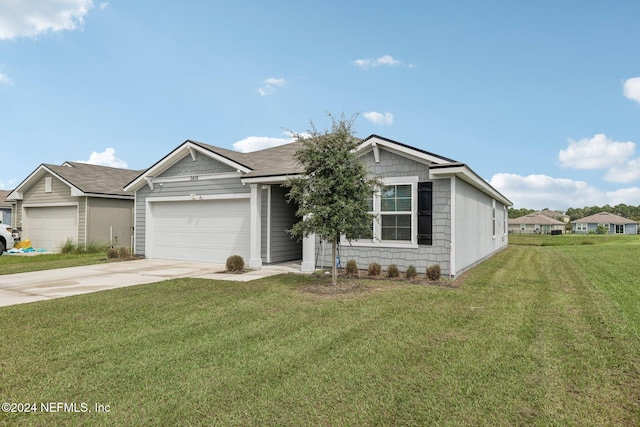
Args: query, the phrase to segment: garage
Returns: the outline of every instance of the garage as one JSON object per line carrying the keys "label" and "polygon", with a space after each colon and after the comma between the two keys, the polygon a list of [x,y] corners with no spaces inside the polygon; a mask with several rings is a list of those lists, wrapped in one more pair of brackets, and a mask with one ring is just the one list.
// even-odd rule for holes
{"label": "garage", "polygon": [[146,255],[150,258],[224,263],[230,255],[240,255],[248,262],[250,251],[250,207],[248,198],[236,199],[183,201],[148,201],[149,208],[146,223],[147,230]]}
{"label": "garage", "polygon": [[34,248],[43,248],[53,251],[57,251],[69,239],[76,243],[78,240],[78,208],[75,206],[35,207],[25,207],[24,213],[22,239],[30,239]]}

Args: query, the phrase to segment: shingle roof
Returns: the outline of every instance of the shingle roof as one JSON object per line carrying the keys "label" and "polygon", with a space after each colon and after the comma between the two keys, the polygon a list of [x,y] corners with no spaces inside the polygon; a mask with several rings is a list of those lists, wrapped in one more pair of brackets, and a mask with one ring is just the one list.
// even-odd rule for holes
{"label": "shingle roof", "polygon": [[567,217],[567,215],[563,213],[552,210],[546,209],[544,209],[539,211],[533,212],[537,214],[542,214],[548,216],[552,218]]}
{"label": "shingle roof", "polygon": [[68,183],[85,193],[107,195],[132,195],[132,193],[124,192],[123,187],[134,178],[139,175],[142,171],[116,168],[76,162],[65,162],[64,166],[48,164],[43,165]]}
{"label": "shingle roof", "polygon": [[546,215],[541,213],[536,212],[531,214],[508,220],[508,224],[526,224],[549,225],[566,225],[561,221],[559,221]]}
{"label": "shingle roof", "polygon": [[0,207],[5,208],[11,208],[11,204],[6,201],[7,196],[11,193],[11,190],[0,190]]}
{"label": "shingle roof", "polygon": [[634,224],[638,222],[617,215],[612,213],[606,212],[601,212],[596,214],[579,219],[573,221],[573,223],[605,224],[616,224],[620,225],[629,224]]}

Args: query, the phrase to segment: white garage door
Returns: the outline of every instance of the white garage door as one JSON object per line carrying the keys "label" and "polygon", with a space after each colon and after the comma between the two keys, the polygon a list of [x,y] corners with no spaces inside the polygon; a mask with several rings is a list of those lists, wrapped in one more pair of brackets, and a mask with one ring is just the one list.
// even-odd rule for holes
{"label": "white garage door", "polygon": [[248,264],[250,239],[250,216],[248,199],[230,199],[232,200],[163,202],[150,202],[150,215],[147,221],[147,236],[152,238],[147,243],[147,257],[152,258],[195,261],[224,262],[231,255],[241,255]]}
{"label": "white garage door", "polygon": [[58,207],[31,207],[25,208],[25,217],[23,221],[23,227],[22,238],[31,240],[32,246],[37,249],[42,248],[53,251],[59,250],[62,245],[69,239],[77,244],[78,234],[78,215],[76,206],[60,206]]}

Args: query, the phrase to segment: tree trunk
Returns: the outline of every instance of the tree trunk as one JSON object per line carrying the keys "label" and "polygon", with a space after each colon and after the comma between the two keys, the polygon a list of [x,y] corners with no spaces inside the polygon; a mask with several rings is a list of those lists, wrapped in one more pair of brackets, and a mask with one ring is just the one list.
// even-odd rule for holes
{"label": "tree trunk", "polygon": [[337,283],[337,261],[336,256],[337,242],[337,238],[334,237],[332,244],[333,267],[332,272],[332,284],[335,286]]}

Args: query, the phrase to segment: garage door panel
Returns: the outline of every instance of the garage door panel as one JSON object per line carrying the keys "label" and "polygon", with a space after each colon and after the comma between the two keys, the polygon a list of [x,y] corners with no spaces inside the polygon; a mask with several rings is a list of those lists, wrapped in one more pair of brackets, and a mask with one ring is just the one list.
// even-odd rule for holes
{"label": "garage door panel", "polygon": [[78,224],[77,226],[78,215],[76,206],[57,206],[53,207],[31,207],[25,208],[25,212],[23,238],[30,239],[34,248],[44,248],[50,250],[57,250],[69,239],[77,243]]}
{"label": "garage door panel", "polygon": [[183,202],[151,202],[149,231],[152,237],[151,257],[155,258],[215,262],[224,262],[231,255],[237,254],[249,259],[249,232],[250,228],[249,211],[249,203],[247,199],[226,200]]}

